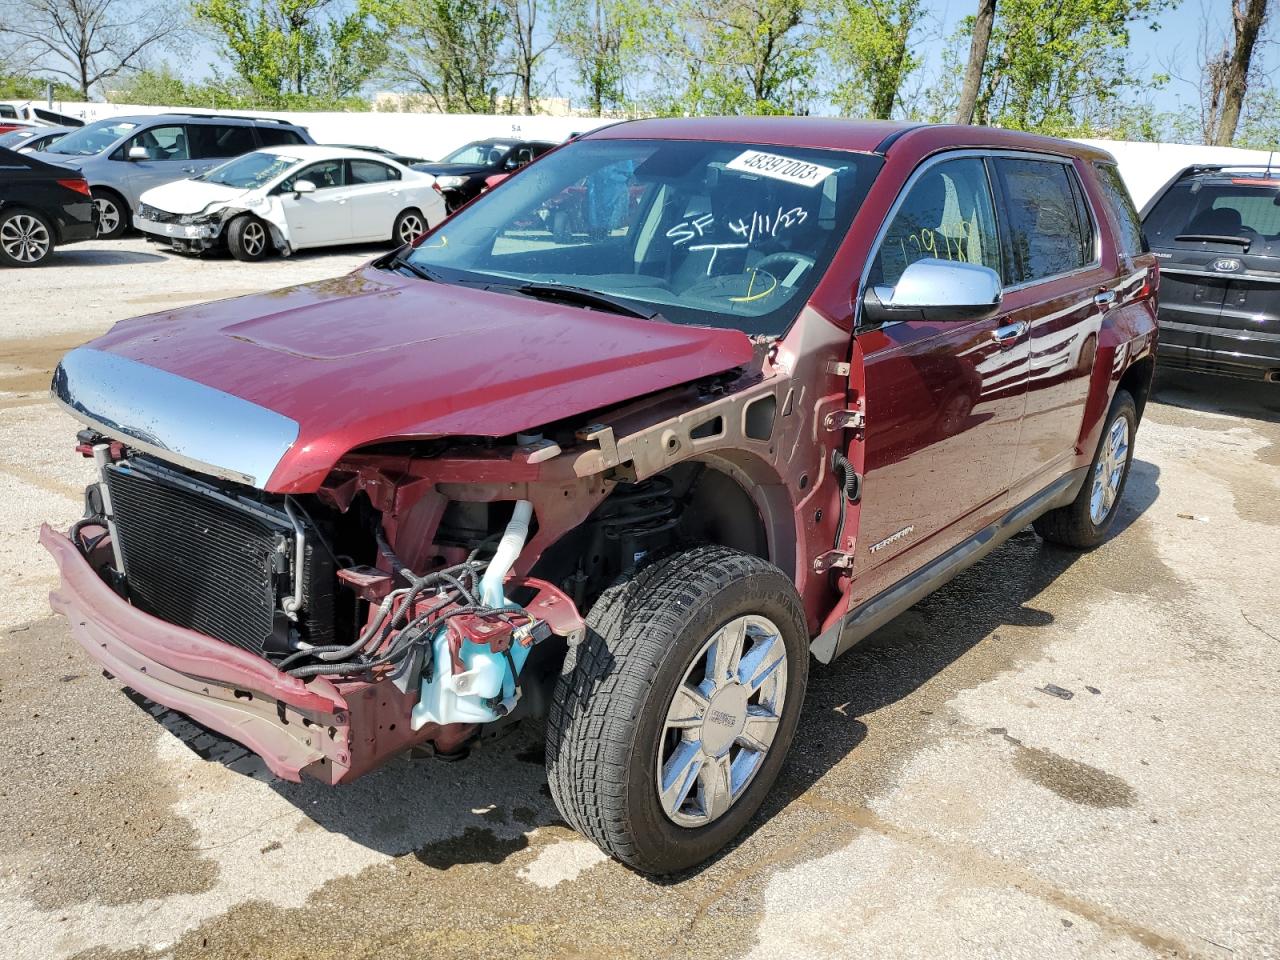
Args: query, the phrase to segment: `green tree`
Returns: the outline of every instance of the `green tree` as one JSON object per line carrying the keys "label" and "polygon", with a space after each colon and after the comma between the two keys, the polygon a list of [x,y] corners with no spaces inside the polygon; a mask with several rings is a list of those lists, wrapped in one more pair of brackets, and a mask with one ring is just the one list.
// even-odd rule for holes
{"label": "green tree", "polygon": [[801,112],[808,103],[818,61],[818,46],[807,0],[727,0],[711,5],[694,0],[676,0],[675,5],[652,7],[643,29],[657,40],[661,63],[656,106],[665,112],[697,114],[776,114]]}
{"label": "green tree", "polygon": [[625,78],[637,65],[642,47],[640,25],[644,16],[633,0],[568,0],[560,6],[560,50],[573,65],[577,81],[584,91],[589,113],[599,116],[607,110],[619,110],[626,100]]}
{"label": "green tree", "polygon": [[385,72],[391,79],[408,84],[423,95],[429,105],[443,112],[483,113],[496,111],[497,100],[495,77],[507,71],[503,56],[511,31],[511,19],[499,0],[366,0],[365,8],[388,34],[388,51]]}
{"label": "green tree", "polygon": [[1169,6],[1172,0],[1059,0],[1049,5],[1040,0],[1000,0],[990,41],[983,78],[975,109],[975,121],[1060,135],[1077,135],[1093,131],[1115,102],[1144,81],[1130,68],[1125,55],[1129,44],[1129,29],[1146,21],[1157,27],[1156,15]]}
{"label": "green tree", "polygon": [[267,103],[283,104],[288,97],[344,98],[355,94],[377,69],[386,53],[385,38],[372,27],[364,11],[337,0],[195,0],[192,9],[197,20],[209,26],[222,44],[222,53],[239,80]]}
{"label": "green tree", "polygon": [[910,51],[910,40],[922,17],[922,0],[827,0],[822,12],[824,47],[833,64],[844,78],[836,88],[833,99],[846,112],[867,114],[874,118],[887,119],[892,116],[905,78],[920,65],[920,58]]}

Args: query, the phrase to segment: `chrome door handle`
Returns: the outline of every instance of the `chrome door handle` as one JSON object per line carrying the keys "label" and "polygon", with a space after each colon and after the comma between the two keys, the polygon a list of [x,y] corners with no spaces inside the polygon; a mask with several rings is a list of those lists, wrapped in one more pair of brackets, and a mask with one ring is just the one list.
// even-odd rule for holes
{"label": "chrome door handle", "polygon": [[1095,295],[1093,299],[1094,304],[1105,309],[1110,307],[1116,302],[1116,294],[1114,290],[1103,290]]}
{"label": "chrome door handle", "polygon": [[1018,321],[997,328],[992,331],[992,340],[1003,346],[1011,344],[1018,340],[1028,329],[1029,325],[1027,321]]}

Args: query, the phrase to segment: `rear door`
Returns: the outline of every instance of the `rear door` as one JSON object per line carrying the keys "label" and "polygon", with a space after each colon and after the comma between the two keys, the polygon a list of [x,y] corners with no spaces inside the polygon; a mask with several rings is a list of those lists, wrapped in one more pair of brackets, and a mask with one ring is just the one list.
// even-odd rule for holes
{"label": "rear door", "polygon": [[[1003,513],[1014,466],[1027,382],[1028,342],[1025,329],[1002,312],[986,320],[945,322],[899,321],[858,333],[857,341],[863,359],[866,407],[864,478],[852,602],[857,604],[962,540]],[[926,257],[981,264],[1001,272],[1002,254],[986,160],[973,155],[936,160],[913,175],[881,241],[867,283],[892,286],[909,263]]]}
{"label": "rear door", "polygon": [[407,204],[402,199],[400,172],[387,164],[375,160],[349,159],[347,172],[349,188],[353,235],[354,240],[384,240],[391,237],[396,217]]}
{"label": "rear door", "polygon": [[1012,320],[1026,322],[1030,331],[1030,357],[1025,411],[1013,473],[1016,503],[1054,481],[1076,454],[1103,315],[1117,302],[1117,271],[1113,250],[1104,264],[1097,220],[1072,159],[1045,155],[996,156],[992,161],[998,190],[1004,251],[1005,306]]}

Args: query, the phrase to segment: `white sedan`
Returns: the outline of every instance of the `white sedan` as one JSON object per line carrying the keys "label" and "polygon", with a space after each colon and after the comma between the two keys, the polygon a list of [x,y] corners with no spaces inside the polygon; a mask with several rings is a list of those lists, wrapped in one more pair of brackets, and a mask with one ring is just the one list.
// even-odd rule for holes
{"label": "white sedan", "polygon": [[405,167],[383,156],[359,150],[313,145],[291,145],[258,150],[241,156],[193,178],[159,186],[143,193],[132,221],[151,240],[171,246],[174,250],[197,253],[225,245],[236,259],[256,262],[275,249],[287,254],[305,248],[372,241],[406,244],[447,217],[445,204],[433,176]]}

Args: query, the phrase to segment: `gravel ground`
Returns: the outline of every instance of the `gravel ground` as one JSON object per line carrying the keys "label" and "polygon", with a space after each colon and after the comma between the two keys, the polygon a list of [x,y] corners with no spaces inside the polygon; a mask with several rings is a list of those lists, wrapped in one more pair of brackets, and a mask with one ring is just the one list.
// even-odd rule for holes
{"label": "gravel ground", "polygon": [[[1049,548],[1028,530],[829,668],[815,665],[796,750],[774,794],[743,840],[701,871],[658,883],[611,863],[562,824],[547,794],[538,731],[518,731],[454,765],[404,759],[341,790],[276,782],[252,756],[164,711],[134,703],[93,669],[45,604],[53,569],[34,542],[39,522],[76,517],[86,464],[70,451],[74,426],[44,398],[50,370],[60,353],[128,315],[343,273],[378,252],[372,247],[249,264],[179,259],[132,240],[68,247],[48,269],[9,273],[0,364],[0,586],[0,722],[10,744],[0,756],[0,934],[13,958],[114,957],[723,957],[1280,957],[1280,604],[1280,388],[1163,376],[1137,440],[1137,456],[1114,539],[1087,556]],[[1043,692],[1048,683],[1072,693],[1069,700]]]}

